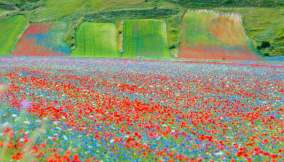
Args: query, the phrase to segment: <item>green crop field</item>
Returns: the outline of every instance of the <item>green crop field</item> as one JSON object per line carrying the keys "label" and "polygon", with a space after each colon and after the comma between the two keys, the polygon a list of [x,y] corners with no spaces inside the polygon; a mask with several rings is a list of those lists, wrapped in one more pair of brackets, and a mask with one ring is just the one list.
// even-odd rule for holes
{"label": "green crop field", "polygon": [[167,39],[167,33],[166,24],[164,21],[158,20],[129,20],[124,22],[123,31],[123,49],[124,53],[123,56],[133,58],[133,57],[154,58],[167,58],[169,57],[169,53]]}
{"label": "green crop field", "polygon": [[76,43],[75,48],[72,53],[73,56],[94,57],[118,57],[119,55],[118,50],[117,31],[115,25],[111,23],[92,23],[86,22],[82,24],[81,24],[76,32]]}
{"label": "green crop field", "polygon": [[27,25],[27,21],[25,17],[23,16],[16,16],[5,19],[2,19],[0,22],[0,55],[9,55],[15,46],[18,40],[20,35],[24,32],[24,30]]}

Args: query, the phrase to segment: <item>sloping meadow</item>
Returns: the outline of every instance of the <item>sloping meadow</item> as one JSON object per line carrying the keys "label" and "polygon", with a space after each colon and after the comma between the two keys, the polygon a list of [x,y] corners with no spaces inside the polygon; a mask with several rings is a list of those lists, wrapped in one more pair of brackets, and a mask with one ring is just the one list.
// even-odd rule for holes
{"label": "sloping meadow", "polygon": [[63,22],[57,22],[53,23],[41,23],[31,24],[24,33],[13,52],[13,55],[18,56],[62,56],[70,54],[70,49],[66,43],[64,41],[65,32],[67,27],[67,24]]}
{"label": "sloping meadow", "polygon": [[243,27],[242,26],[242,21],[240,16],[236,14],[221,14],[216,12],[204,10],[200,10],[196,11],[188,11],[183,20],[181,32],[181,44],[180,51],[178,57],[181,58],[211,59],[220,60],[226,59],[233,60],[256,60],[257,57],[252,51],[249,38],[247,37]]}
{"label": "sloping meadow", "polygon": [[19,34],[20,36],[22,32],[23,33],[28,23],[27,22],[26,18],[23,16],[14,16],[12,17],[0,20],[0,56],[5,55],[9,55],[14,48],[19,38]]}

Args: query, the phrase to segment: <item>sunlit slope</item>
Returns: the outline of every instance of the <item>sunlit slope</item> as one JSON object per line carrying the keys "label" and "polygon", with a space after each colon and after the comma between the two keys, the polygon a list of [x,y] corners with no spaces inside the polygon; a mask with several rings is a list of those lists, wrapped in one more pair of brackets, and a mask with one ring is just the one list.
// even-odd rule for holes
{"label": "sunlit slope", "polygon": [[116,27],[114,24],[110,23],[92,23],[86,22],[82,24],[81,24],[76,32],[76,43],[75,48],[72,53],[72,55],[76,56],[93,57],[118,57],[119,55],[118,51],[117,38],[117,32]]}
{"label": "sunlit slope", "polygon": [[17,44],[16,48],[13,51],[13,55],[18,56],[61,56],[70,54],[70,49],[66,43],[64,41],[64,37],[67,26],[67,24],[63,22],[55,22],[53,23],[41,23],[31,24],[24,33],[20,40]]}
{"label": "sunlit slope", "polygon": [[273,56],[280,55],[284,55],[284,7],[272,8],[255,8],[246,7],[242,8],[221,8],[215,9],[222,12],[232,12],[239,13],[242,15],[244,27],[248,36],[255,41],[255,46],[265,55]]}
{"label": "sunlit slope", "polygon": [[5,19],[1,19],[0,22],[0,56],[3,55],[9,55],[15,46],[20,36],[24,31],[24,30],[28,23],[25,17],[23,16],[15,16]]}
{"label": "sunlit slope", "polygon": [[242,60],[246,60],[257,59],[256,55],[251,51],[249,39],[248,39],[242,26],[241,17],[235,14],[221,14],[211,11],[201,10],[199,11],[189,11],[185,16],[182,24],[181,35],[181,44],[180,51],[178,57],[181,58],[204,59],[215,59],[220,60],[227,59]]}
{"label": "sunlit slope", "polygon": [[31,15],[31,19],[34,21],[39,21],[58,20],[66,17],[70,18],[74,18],[84,16],[85,14],[92,13],[100,12],[101,11],[114,9],[125,8],[132,7],[130,6],[141,4],[139,3],[144,3],[144,0],[107,0],[108,1],[102,0],[44,0],[43,5],[45,7],[42,7],[38,9]]}
{"label": "sunlit slope", "polygon": [[123,50],[124,52],[123,56],[133,58],[133,57],[154,58],[167,58],[169,57],[169,53],[167,39],[167,31],[165,22],[161,20],[151,20],[145,19],[147,20],[129,20],[124,22],[123,29]]}
{"label": "sunlit slope", "polygon": [[4,16],[8,13],[10,12],[7,10],[5,10],[0,8],[0,16]]}

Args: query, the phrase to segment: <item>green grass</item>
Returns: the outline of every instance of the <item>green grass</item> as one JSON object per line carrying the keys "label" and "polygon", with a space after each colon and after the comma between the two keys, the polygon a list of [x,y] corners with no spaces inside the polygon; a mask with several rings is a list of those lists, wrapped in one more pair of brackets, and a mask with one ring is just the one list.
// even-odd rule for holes
{"label": "green grass", "polygon": [[132,58],[138,57],[149,58],[167,58],[170,56],[169,53],[167,39],[167,33],[166,24],[165,22],[161,20],[156,20],[147,19],[143,20],[129,20],[124,22],[123,31],[123,48],[124,52],[123,56],[125,57]]}
{"label": "green grass", "polygon": [[222,8],[216,9],[223,12],[234,12],[239,13],[242,15],[243,19],[243,24],[245,29],[248,36],[255,41],[254,43],[255,47],[260,46],[264,41],[268,41],[271,45],[271,47],[260,49],[260,50],[263,54],[273,56],[280,55],[284,55],[284,7],[280,8]]}
{"label": "green grass", "polygon": [[50,21],[59,20],[67,16],[71,16],[79,12],[84,9],[84,4],[85,4],[84,0],[45,0],[44,5],[44,7],[42,7],[37,10],[36,10],[30,15],[32,20],[35,21]]}
{"label": "green grass", "polygon": [[118,51],[117,38],[117,31],[115,25],[111,23],[92,23],[86,22],[81,24],[76,32],[76,46],[72,53],[73,56],[94,57],[118,57],[119,55]]}
{"label": "green grass", "polygon": [[109,1],[101,0],[49,0],[45,0],[43,5],[44,6],[34,11],[31,15],[31,20],[34,21],[42,21],[59,20],[64,18],[73,19],[78,17],[82,17],[87,14],[91,13],[95,13],[107,10],[126,8],[131,8],[135,6],[139,6],[139,5],[144,3],[144,0],[107,0]]}
{"label": "green grass", "polygon": [[[30,12],[25,12],[30,18],[32,22],[52,21],[59,20],[63,19],[72,20],[89,15],[94,15],[94,13],[97,17],[100,13],[105,14],[111,13],[111,11],[124,10],[134,11],[138,10],[159,8],[176,9],[180,7],[175,4],[165,1],[161,1],[151,0],[147,2],[144,0],[107,0],[109,1],[101,0],[46,0],[42,0],[41,7],[39,7]],[[148,11],[144,13],[149,15]],[[116,13],[114,13],[114,18]],[[132,15],[127,15],[130,16]]]}
{"label": "green grass", "polygon": [[9,12],[10,11],[5,10],[0,8],[0,16],[2,16]]}
{"label": "green grass", "polygon": [[7,55],[9,55],[14,48],[20,36],[24,31],[24,30],[28,23],[25,17],[23,16],[16,16],[0,20],[0,56]]}

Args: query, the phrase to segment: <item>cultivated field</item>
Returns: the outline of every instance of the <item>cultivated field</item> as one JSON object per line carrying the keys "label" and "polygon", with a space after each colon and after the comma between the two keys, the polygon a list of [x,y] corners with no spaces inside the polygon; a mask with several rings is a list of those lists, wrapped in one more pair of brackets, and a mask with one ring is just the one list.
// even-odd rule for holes
{"label": "cultivated field", "polygon": [[284,18],[284,0],[279,0],[0,0],[0,162],[160,162],[253,162],[284,162]]}
{"label": "cultivated field", "polygon": [[124,21],[123,30],[123,47],[124,57],[133,58],[137,57],[156,58],[169,58],[169,53],[167,39],[167,31],[165,22],[158,20],[131,20],[127,21]]}
{"label": "cultivated field", "polygon": [[118,33],[115,24],[109,23],[84,23],[79,26],[79,28],[76,32],[76,39],[75,50],[71,53],[76,56],[87,57],[99,57],[114,58],[119,57],[118,44]]}
{"label": "cultivated field", "polygon": [[19,35],[24,32],[25,28],[27,25],[27,21],[25,17],[23,16],[15,16],[6,19],[2,19],[0,22],[0,34],[1,32],[0,41],[0,56],[5,55],[10,55],[13,49],[14,49],[19,38]]}
{"label": "cultivated field", "polygon": [[283,96],[284,64],[225,62],[167,62],[151,61],[147,62],[126,60],[51,58],[0,58],[1,108],[0,126],[2,133],[0,137],[0,145],[1,161],[11,159],[17,160],[54,161],[94,161],[98,160],[109,161],[215,161],[283,161]]}
{"label": "cultivated field", "polygon": [[250,47],[250,40],[246,35],[244,29],[242,25],[241,17],[236,14],[222,14],[217,12],[205,10],[200,10],[198,11],[191,11],[186,14],[183,20],[181,32],[181,44],[180,51],[178,57],[183,58],[214,59],[219,60],[225,59],[228,60],[256,60],[257,56]]}
{"label": "cultivated field", "polygon": [[68,46],[64,41],[65,35],[67,28],[67,24],[63,22],[56,22],[54,23],[37,23],[29,25],[29,26],[23,34],[20,39],[12,53],[15,56],[60,56],[69,55],[71,50]]}

